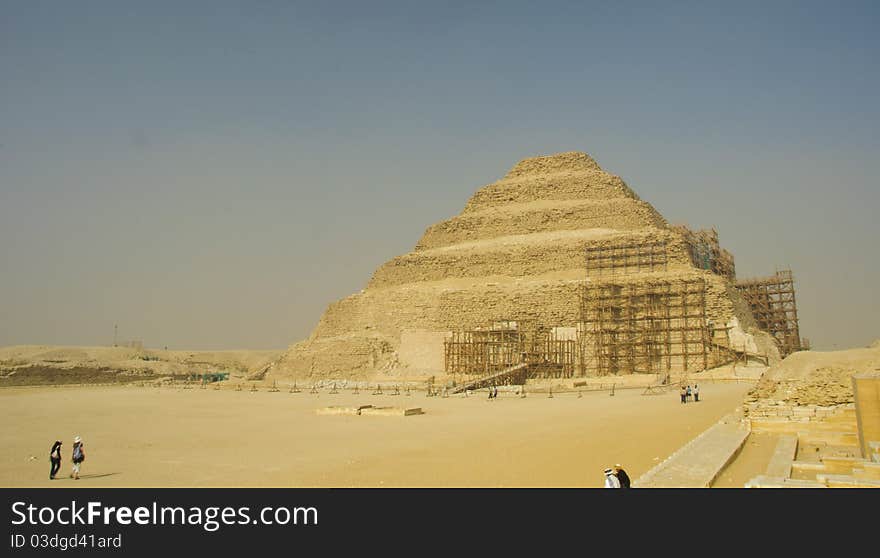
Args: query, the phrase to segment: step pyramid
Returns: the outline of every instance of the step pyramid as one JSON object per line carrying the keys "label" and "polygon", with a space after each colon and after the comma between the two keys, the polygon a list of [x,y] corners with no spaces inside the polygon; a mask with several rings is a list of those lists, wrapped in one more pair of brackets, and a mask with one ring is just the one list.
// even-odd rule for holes
{"label": "step pyramid", "polygon": [[[444,343],[453,331],[479,328],[498,320],[530,320],[574,335],[582,314],[578,303],[586,285],[704,280],[706,315],[714,324],[733,324],[743,343],[755,341],[744,331],[755,325],[750,311],[732,284],[732,255],[730,277],[703,268],[687,238],[691,231],[670,225],[650,204],[641,199],[620,177],[606,172],[587,153],[569,152],[520,160],[502,179],[478,189],[458,215],[429,227],[412,251],[386,262],[377,269],[364,290],[330,304],[308,339],[293,344],[269,372],[276,377],[367,377],[378,374],[442,374],[444,370]],[[650,246],[663,244],[663,266],[624,270],[610,278],[588,277],[585,254],[588,247],[606,249],[611,253],[618,247]]]}

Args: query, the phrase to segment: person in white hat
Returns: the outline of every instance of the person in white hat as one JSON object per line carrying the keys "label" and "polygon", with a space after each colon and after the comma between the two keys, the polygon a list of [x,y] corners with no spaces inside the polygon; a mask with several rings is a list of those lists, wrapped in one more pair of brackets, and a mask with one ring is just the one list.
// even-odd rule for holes
{"label": "person in white hat", "polygon": [[76,436],[73,443],[72,460],[73,465],[70,477],[75,480],[79,480],[79,475],[81,464],[85,459],[84,447],[80,436]]}
{"label": "person in white hat", "polygon": [[620,488],[620,483],[618,479],[614,474],[613,469],[607,467],[604,471],[605,477],[605,481],[604,488]]}

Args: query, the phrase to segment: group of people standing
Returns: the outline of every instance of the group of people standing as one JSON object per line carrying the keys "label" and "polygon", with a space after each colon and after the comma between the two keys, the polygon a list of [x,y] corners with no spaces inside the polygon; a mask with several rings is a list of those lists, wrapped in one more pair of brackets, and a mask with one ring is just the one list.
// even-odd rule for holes
{"label": "group of people standing", "polygon": [[488,388],[488,399],[496,399],[498,396],[498,390],[497,386],[493,385]]}
{"label": "group of people standing", "polygon": [[697,384],[694,384],[693,387],[689,385],[682,385],[680,392],[681,403],[684,404],[691,400],[691,397],[693,397],[694,402],[699,402],[699,389]]}
{"label": "group of people standing", "polygon": [[631,482],[629,477],[626,472],[622,468],[620,464],[616,464],[613,468],[606,468],[604,472],[605,476],[605,481],[604,488],[631,488]]}
{"label": "group of people standing", "polygon": [[[73,441],[73,445],[71,457],[72,465],[72,471],[69,477],[79,481],[79,476],[81,465],[85,459],[84,445],[80,436],[76,436]],[[50,458],[51,466],[49,479],[54,480],[60,469],[62,457],[62,447],[63,445],[61,441],[55,441],[50,451]]]}

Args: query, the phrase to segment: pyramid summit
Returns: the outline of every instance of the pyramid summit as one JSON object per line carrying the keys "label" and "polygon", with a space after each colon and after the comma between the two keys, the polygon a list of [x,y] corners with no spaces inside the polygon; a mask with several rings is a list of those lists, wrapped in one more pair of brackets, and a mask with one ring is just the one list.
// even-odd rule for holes
{"label": "pyramid summit", "polygon": [[586,153],[574,151],[535,157],[524,159],[515,165],[504,178],[513,178],[535,174],[547,174],[557,172],[588,170],[602,170],[595,160]]}
{"label": "pyramid summit", "polygon": [[599,229],[628,230],[650,227],[667,227],[666,221],[650,204],[643,202],[620,178],[605,171],[586,153],[569,152],[555,155],[525,159],[518,163],[500,180],[480,188],[470,199],[460,215],[429,227],[417,245],[416,250],[451,245],[467,241],[519,234],[529,234],[553,231]]}
{"label": "pyramid summit", "polygon": [[[515,343],[571,342],[580,366],[568,362],[560,375],[604,373],[602,367],[592,370],[585,360],[601,361],[608,345],[617,343],[619,323],[613,333],[606,319],[598,332],[614,341],[588,339],[591,319],[583,303],[586,289],[604,288],[629,293],[634,301],[650,300],[674,312],[653,320],[652,309],[633,309],[628,325],[647,319],[684,328],[666,336],[663,347],[683,345],[683,349],[666,349],[665,368],[695,368],[694,353],[702,355],[701,366],[710,365],[706,349],[715,343],[707,324],[735,324],[723,334],[749,335],[744,329],[755,325],[751,312],[733,287],[733,257],[718,246],[717,236],[670,225],[650,204],[640,199],[620,177],[606,172],[585,152],[569,152],[521,160],[499,180],[477,189],[460,214],[428,227],[412,251],[380,265],[363,291],[331,304],[308,339],[294,344],[267,372],[278,377],[371,378],[384,375],[439,376],[456,371],[454,339],[475,337],[465,332],[489,330],[502,321],[518,331]],[[632,372],[660,366],[650,357],[631,355],[613,359],[612,373]],[[681,308],[687,309],[683,326],[670,324]],[[504,356],[500,364],[511,364],[518,356]],[[643,330],[627,332],[627,336],[648,335]],[[521,331],[529,323],[530,334]]]}

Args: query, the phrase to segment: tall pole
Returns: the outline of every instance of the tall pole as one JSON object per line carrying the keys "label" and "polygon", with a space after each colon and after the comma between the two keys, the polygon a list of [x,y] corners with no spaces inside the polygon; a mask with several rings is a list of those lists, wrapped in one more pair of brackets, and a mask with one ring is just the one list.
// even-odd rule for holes
{"label": "tall pole", "polygon": [[114,324],[114,342],[113,346],[116,347],[117,345],[117,341],[118,325]]}

